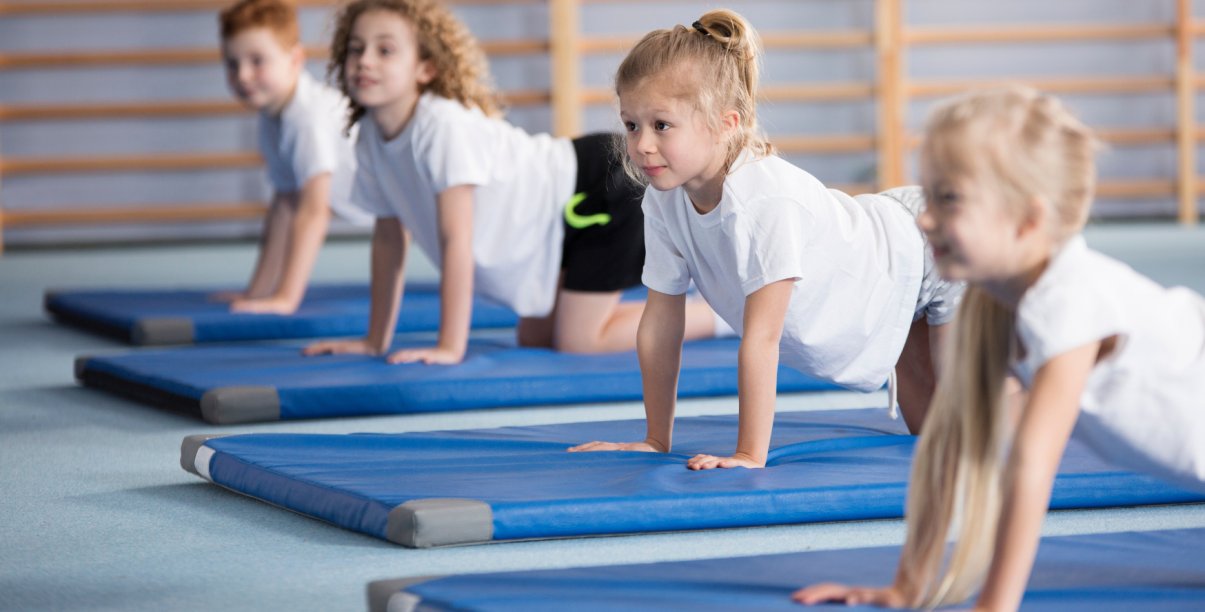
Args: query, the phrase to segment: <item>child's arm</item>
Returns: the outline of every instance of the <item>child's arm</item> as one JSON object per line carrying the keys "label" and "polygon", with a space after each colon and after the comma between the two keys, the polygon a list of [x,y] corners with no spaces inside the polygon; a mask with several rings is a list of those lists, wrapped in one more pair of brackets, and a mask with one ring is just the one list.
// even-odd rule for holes
{"label": "child's arm", "polygon": [[685,323],[685,295],[667,295],[651,289],[638,327],[637,348],[641,369],[646,420],[646,439],[640,442],[622,443],[594,441],[569,448],[569,452],[621,450],[659,452],[668,452],[672,446],[672,432]]}
{"label": "child's arm", "polygon": [[[1037,549],[1041,527],[1060,460],[1079,412],[1079,400],[1100,349],[1100,342],[1093,342],[1050,359],[1036,374],[1032,388],[1020,417],[1005,470],[1002,495],[1003,505],[995,538],[993,558],[975,609],[992,610],[1014,610],[1019,607]],[[894,607],[910,605],[903,595],[905,586],[898,583],[884,588],[851,587],[832,583],[820,584],[799,590],[792,596],[795,601],[808,604],[836,601],[851,605],[867,604]],[[908,520],[925,520],[922,516]]]}
{"label": "child's arm", "polygon": [[387,350],[392,341],[404,284],[404,265],[410,239],[409,234],[398,218],[391,217],[377,218],[374,227],[371,251],[371,303],[368,334],[366,338],[317,342],[306,347],[302,353],[310,355],[352,353],[371,354],[381,354]]}
{"label": "child's arm", "polygon": [[764,286],[746,297],[744,331],[739,349],[738,376],[739,426],[736,452],[732,456],[724,457],[702,454],[692,457],[688,462],[688,468],[696,470],[703,469],[739,467],[756,468],[765,467],[773,425],[779,358],[779,344],[794,283],[793,279],[786,279]]}
{"label": "child's arm", "polygon": [[270,285],[275,288],[263,296],[249,295],[232,303],[232,310],[236,312],[290,314],[296,311],[304,296],[308,281],[319,251],[326,236],[330,221],[330,173],[322,173],[310,179],[289,204],[294,208],[288,220],[285,254]]}
{"label": "child's arm", "polygon": [[990,610],[1014,610],[1019,607],[1032,566],[1057,469],[1079,413],[1080,398],[1100,350],[1101,342],[1094,342],[1052,358],[1036,372],[1031,392],[1020,419],[1005,472],[1002,495],[1003,505],[995,540],[994,556],[976,607]]}
{"label": "child's arm", "polygon": [[395,352],[387,357],[390,363],[422,362],[429,364],[455,364],[462,361],[467,347],[472,307],[474,266],[472,245],[473,233],[473,206],[475,185],[461,185],[447,189],[438,196],[438,218],[442,259],[440,285],[441,310],[437,346],[430,348],[408,349]]}
{"label": "child's arm", "polygon": [[219,292],[208,297],[212,300],[223,302],[235,302],[242,300],[262,298],[271,294],[275,289],[286,255],[289,229],[293,215],[292,205],[295,194],[276,192],[273,196],[263,221],[256,263],[246,289],[240,291]]}

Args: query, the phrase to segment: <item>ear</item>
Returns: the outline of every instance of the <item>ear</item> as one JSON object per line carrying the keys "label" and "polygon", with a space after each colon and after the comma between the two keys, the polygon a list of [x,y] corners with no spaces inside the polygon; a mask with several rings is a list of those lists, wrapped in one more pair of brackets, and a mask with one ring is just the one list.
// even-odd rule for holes
{"label": "ear", "polygon": [[1026,203],[1023,216],[1018,227],[1018,237],[1025,237],[1032,236],[1036,232],[1041,232],[1041,235],[1049,235],[1049,228],[1052,212],[1049,202],[1043,196],[1033,196]]}
{"label": "ear", "polygon": [[419,63],[416,78],[418,83],[424,86],[429,84],[438,76],[438,72],[433,62],[429,60],[421,60]]}
{"label": "ear", "polygon": [[297,71],[304,69],[306,59],[304,48],[299,42],[292,47],[289,54],[290,56],[290,65]]}
{"label": "ear", "polygon": [[724,112],[722,116],[722,125],[725,132],[729,133],[739,128],[741,122],[741,118],[738,111],[731,109]]}

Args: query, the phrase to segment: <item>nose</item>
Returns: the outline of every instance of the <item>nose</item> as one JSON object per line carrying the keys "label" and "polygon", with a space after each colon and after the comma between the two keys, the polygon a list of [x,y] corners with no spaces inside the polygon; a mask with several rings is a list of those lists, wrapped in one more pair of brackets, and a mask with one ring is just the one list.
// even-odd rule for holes
{"label": "nose", "polygon": [[249,63],[240,63],[235,72],[236,79],[241,84],[247,84],[252,80],[253,74],[253,69]]}
{"label": "nose", "polygon": [[916,222],[919,228],[924,232],[928,233],[936,229],[936,221],[934,215],[926,205],[921,211],[917,218]]}
{"label": "nose", "polygon": [[636,151],[642,154],[653,154],[656,150],[655,137],[647,130],[642,130],[638,131],[635,137],[635,147]]}

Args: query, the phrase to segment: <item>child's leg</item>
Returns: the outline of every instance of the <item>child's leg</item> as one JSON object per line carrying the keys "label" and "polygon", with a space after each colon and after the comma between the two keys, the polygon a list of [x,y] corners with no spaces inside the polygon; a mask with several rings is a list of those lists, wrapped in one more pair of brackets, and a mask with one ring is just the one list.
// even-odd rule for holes
{"label": "child's leg", "polygon": [[[644,308],[644,302],[620,302],[621,292],[587,292],[562,289],[559,293],[555,314],[553,346],[560,351],[574,353],[594,353],[633,350],[636,345],[636,333]],[[686,301],[684,340],[713,337],[715,333],[715,315],[706,303],[698,298]]]}
{"label": "child's leg", "polygon": [[947,325],[939,325],[931,326],[923,317],[913,323],[896,367],[898,400],[901,413],[911,433],[919,433],[936,387],[937,376],[940,369],[940,351]]}

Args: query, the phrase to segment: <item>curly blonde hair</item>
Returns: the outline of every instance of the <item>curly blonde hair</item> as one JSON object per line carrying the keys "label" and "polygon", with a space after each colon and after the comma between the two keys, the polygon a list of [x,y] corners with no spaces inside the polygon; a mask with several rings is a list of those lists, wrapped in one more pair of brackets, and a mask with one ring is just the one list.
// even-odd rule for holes
{"label": "curly blonde hair", "polygon": [[432,63],[436,75],[423,89],[454,100],[468,107],[477,107],[488,116],[501,116],[502,104],[493,86],[485,55],[467,27],[438,0],[355,0],[344,7],[337,16],[328,69],[328,78],[332,76],[349,100],[348,130],[363,117],[366,110],[352,99],[346,78],[345,68],[352,28],[361,15],[374,11],[390,11],[399,15],[412,25],[418,38],[419,58]]}

